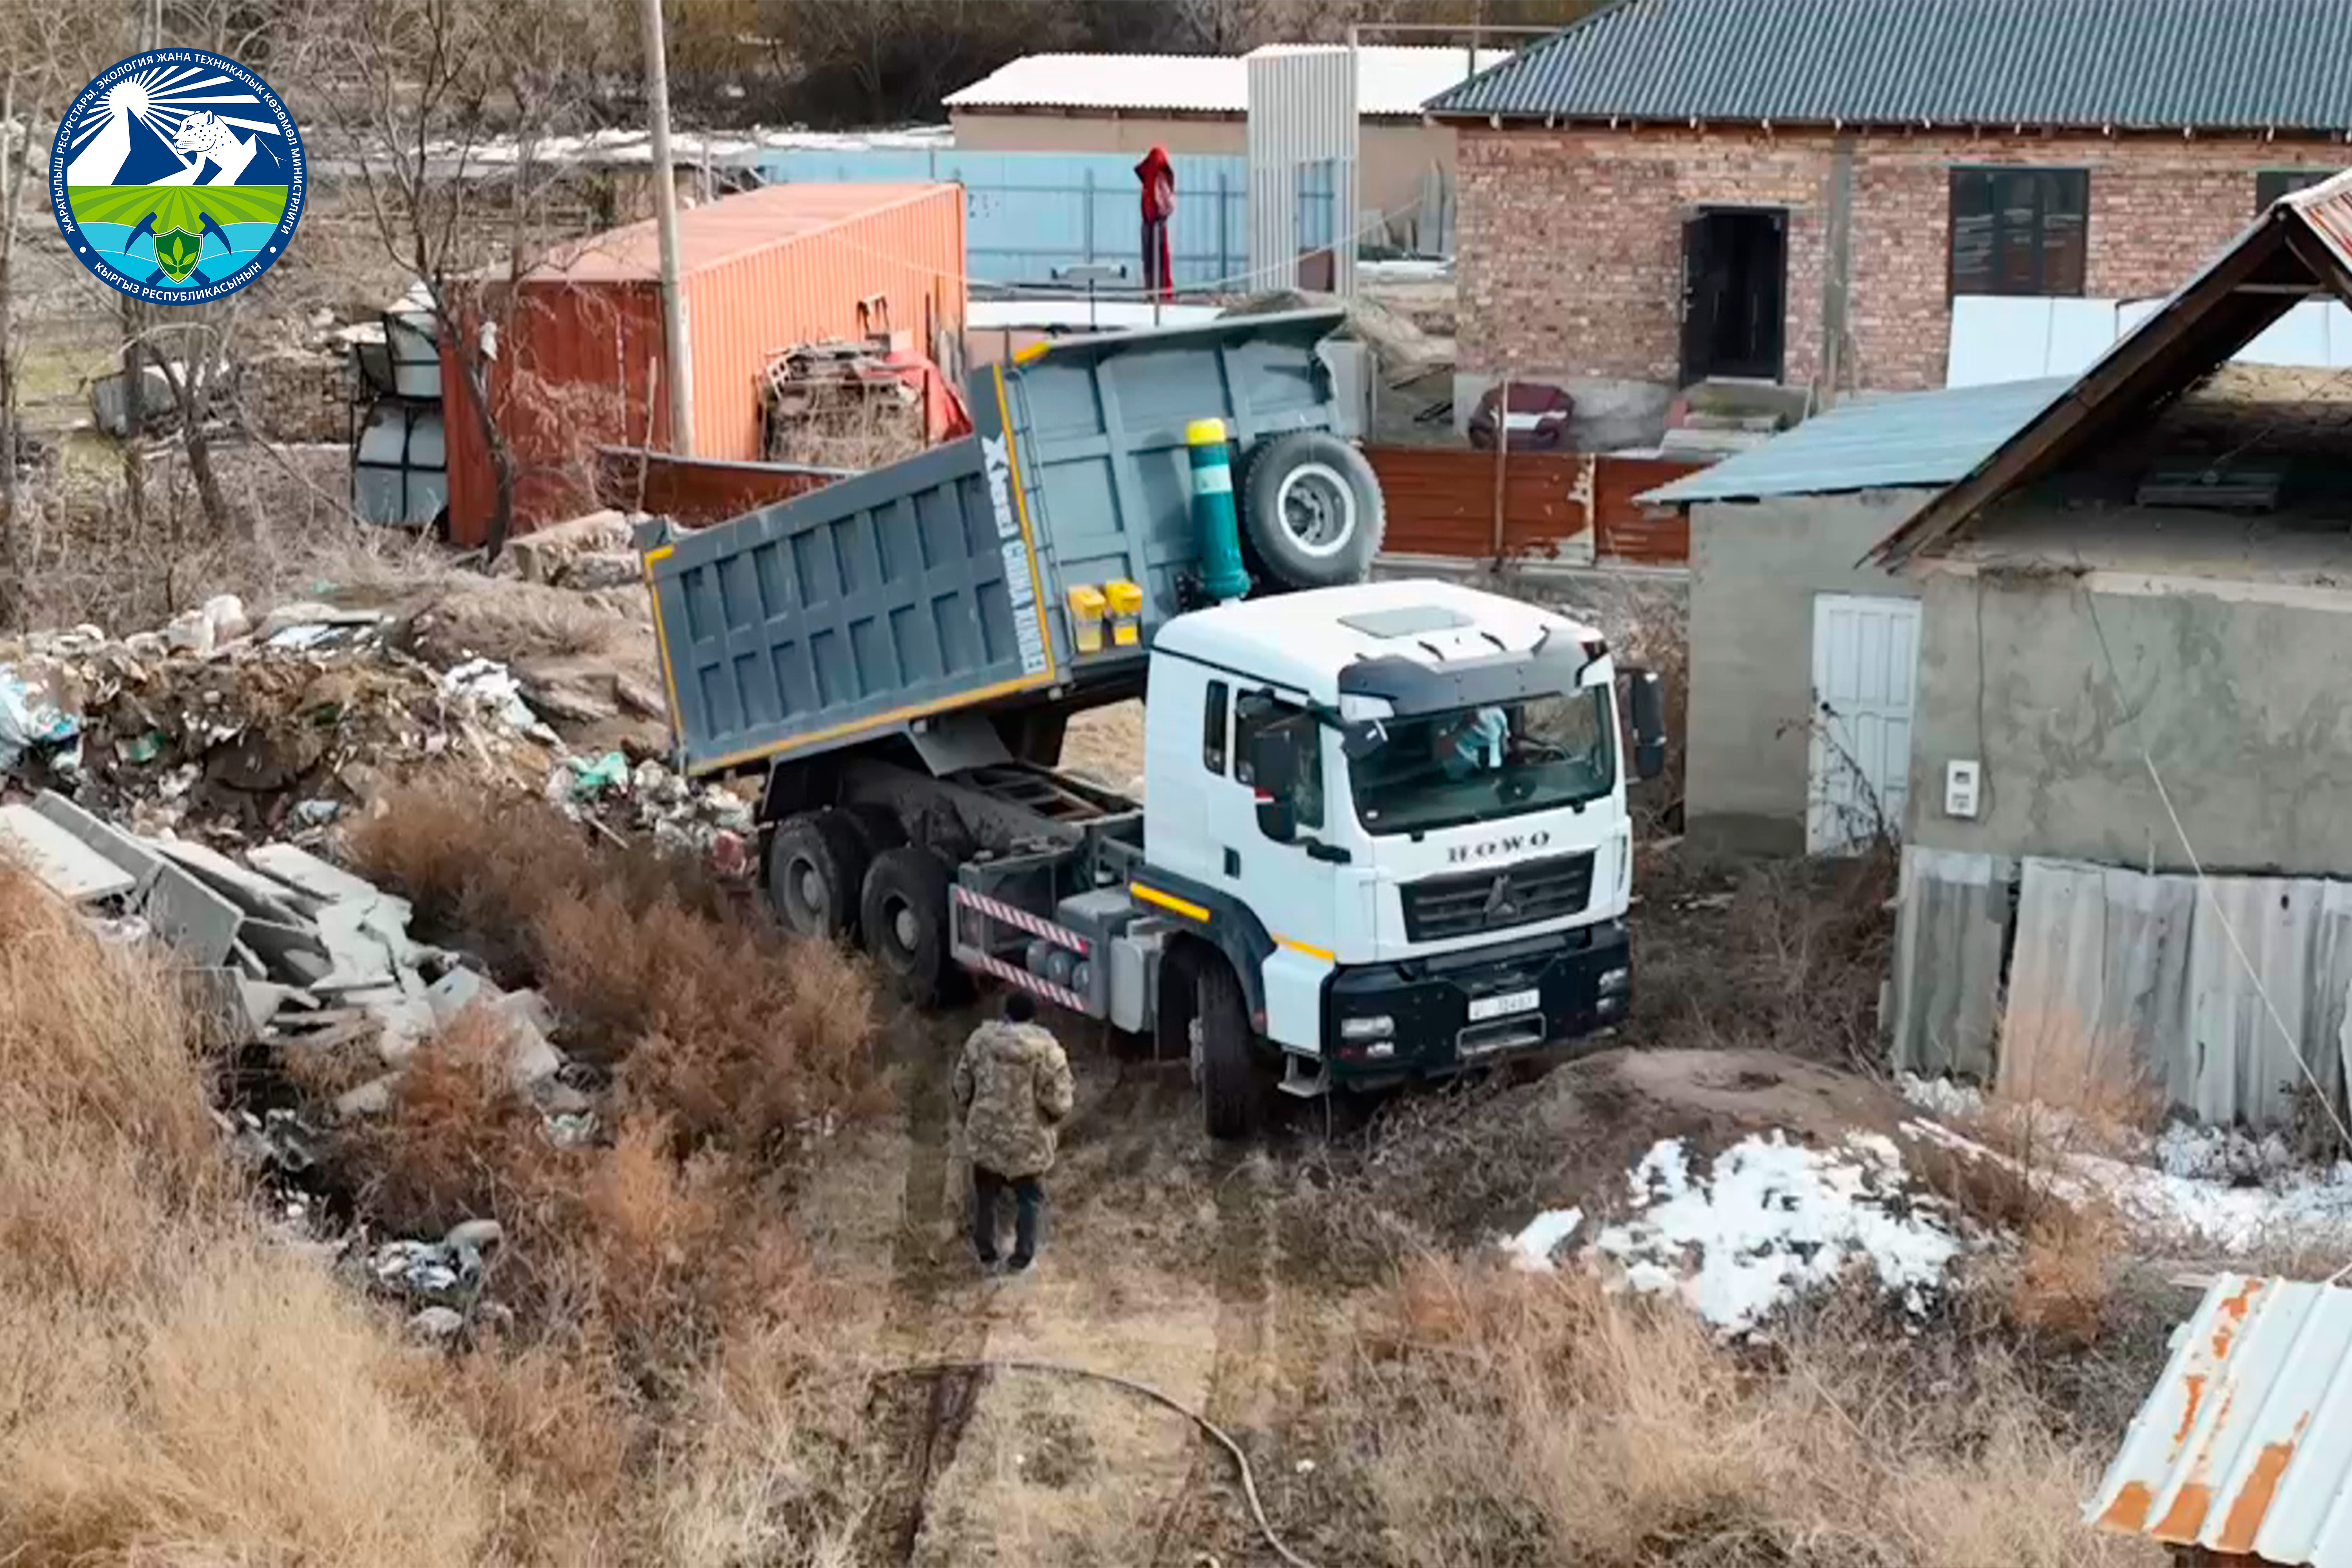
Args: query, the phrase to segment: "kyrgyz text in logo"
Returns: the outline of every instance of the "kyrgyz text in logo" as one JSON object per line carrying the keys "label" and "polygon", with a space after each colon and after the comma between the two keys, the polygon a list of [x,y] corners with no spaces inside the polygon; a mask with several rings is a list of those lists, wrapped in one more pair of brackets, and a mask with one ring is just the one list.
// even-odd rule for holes
{"label": "kyrgyz text in logo", "polygon": [[75,258],[111,288],[152,303],[185,304],[222,298],[249,284],[282,256],[301,216],[305,186],[304,152],[299,133],[282,100],[257,74],[236,61],[204,50],[162,47],[121,60],[90,82],[66,113],[54,145],[49,173],[51,205]]}

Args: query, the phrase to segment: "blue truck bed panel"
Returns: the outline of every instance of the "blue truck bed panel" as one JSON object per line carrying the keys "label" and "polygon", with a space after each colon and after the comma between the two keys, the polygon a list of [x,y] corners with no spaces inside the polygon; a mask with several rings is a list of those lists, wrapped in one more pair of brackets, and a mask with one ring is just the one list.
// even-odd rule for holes
{"label": "blue truck bed panel", "polygon": [[[701,531],[651,521],[638,531],[679,752],[688,772],[705,773],[854,744],[950,710],[1021,700],[1081,682],[1133,679],[1155,627],[1180,611],[1179,581],[1198,570],[1184,426],[1195,418],[1223,417],[1243,458],[1269,435],[1342,425],[1318,346],[1344,320],[1336,310],[1223,319],[1202,326],[1071,340],[1021,366],[976,374],[969,389],[975,435]],[[1072,640],[1067,591],[1125,579],[1143,588],[1142,642],[1081,655]]]}

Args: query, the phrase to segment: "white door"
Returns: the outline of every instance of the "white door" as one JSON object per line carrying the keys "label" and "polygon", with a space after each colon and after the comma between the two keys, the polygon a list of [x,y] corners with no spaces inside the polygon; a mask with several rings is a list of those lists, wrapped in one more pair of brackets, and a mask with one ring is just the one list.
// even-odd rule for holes
{"label": "white door", "polygon": [[1920,617],[1919,602],[1906,598],[1821,594],[1814,607],[1807,847],[1810,854],[1853,854],[1881,834],[1892,838],[1902,830],[1907,794]]}

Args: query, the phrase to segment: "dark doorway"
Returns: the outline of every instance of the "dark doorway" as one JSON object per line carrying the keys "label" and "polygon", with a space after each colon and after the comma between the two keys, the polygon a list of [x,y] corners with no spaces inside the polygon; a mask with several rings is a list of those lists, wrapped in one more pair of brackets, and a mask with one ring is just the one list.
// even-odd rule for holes
{"label": "dark doorway", "polygon": [[1784,372],[1787,214],[1778,210],[1708,209],[1685,220],[1682,361],[1685,385],[1717,376],[1779,382]]}

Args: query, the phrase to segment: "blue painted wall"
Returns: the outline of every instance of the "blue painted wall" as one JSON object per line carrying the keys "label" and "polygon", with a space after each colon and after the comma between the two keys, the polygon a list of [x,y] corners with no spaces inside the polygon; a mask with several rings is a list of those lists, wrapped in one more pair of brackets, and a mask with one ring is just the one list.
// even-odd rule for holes
{"label": "blue painted wall", "polygon": [[[966,188],[967,270],[976,283],[1051,285],[1055,268],[1123,262],[1138,288],[1141,280],[1139,190],[1131,157],[1122,154],[1002,153],[876,149],[855,151],[786,151],[763,155],[759,171],[766,182],[840,183],[955,182]],[[1248,271],[1246,215],[1247,160],[1237,156],[1174,155],[1179,203],[1171,235],[1174,278],[1179,288],[1232,287]],[[1329,243],[1333,203],[1328,166],[1300,170],[1302,249]]]}

